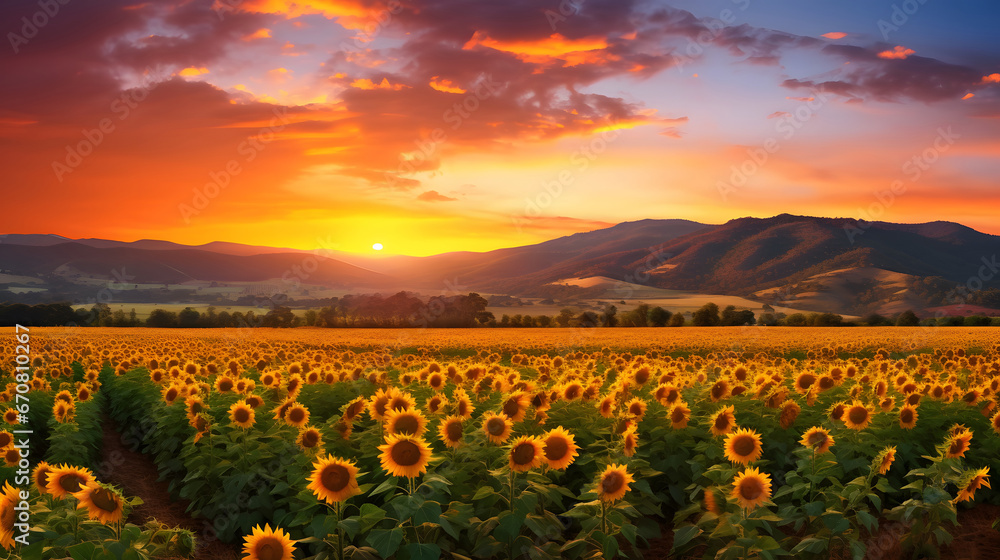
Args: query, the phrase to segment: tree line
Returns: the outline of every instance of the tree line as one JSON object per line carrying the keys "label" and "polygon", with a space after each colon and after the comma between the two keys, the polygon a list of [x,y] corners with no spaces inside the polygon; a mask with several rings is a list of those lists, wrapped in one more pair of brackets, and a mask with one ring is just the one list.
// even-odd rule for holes
{"label": "tree line", "polygon": [[691,313],[672,312],[661,307],[642,304],[620,314],[615,305],[607,305],[600,311],[565,308],[556,315],[503,314],[499,319],[486,309],[488,301],[476,293],[453,296],[435,296],[426,301],[404,291],[391,296],[373,295],[351,295],[323,300],[325,305],[319,309],[308,309],[300,317],[279,298],[261,298],[260,311],[230,312],[210,306],[203,312],[189,306],[177,312],[157,308],[143,321],[135,311],[113,310],[106,304],[98,303],[89,308],[74,309],[70,303],[35,304],[0,304],[0,326],[75,326],[185,328],[289,328],[302,326],[336,328],[341,327],[367,328],[439,327],[535,328],[563,327],[588,328],[618,327],[732,326],[1000,326],[1000,317],[970,316],[920,317],[910,309],[890,318],[874,313],[855,321],[847,321],[841,315],[830,313],[778,313],[766,303],[759,317],[751,310],[727,306],[721,310],[715,303],[707,303]]}

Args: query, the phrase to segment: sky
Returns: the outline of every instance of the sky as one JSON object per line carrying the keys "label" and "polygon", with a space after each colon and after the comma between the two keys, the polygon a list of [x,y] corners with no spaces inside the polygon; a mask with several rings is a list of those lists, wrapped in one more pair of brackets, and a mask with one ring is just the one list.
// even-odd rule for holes
{"label": "sky", "polygon": [[774,0],[426,0],[12,0],[1,5],[0,159],[5,210],[3,233],[52,233],[74,238],[161,239],[190,244],[219,241],[364,253],[423,255],[518,246],[644,218],[682,218],[708,223],[785,213],[911,223],[948,220],[1000,235],[1000,42],[1000,4],[992,1],[864,0],[793,2]]}

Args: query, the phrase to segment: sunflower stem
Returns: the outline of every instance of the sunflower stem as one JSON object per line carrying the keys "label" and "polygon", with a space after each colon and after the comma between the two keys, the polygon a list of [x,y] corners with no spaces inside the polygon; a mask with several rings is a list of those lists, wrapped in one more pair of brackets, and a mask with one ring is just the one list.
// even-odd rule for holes
{"label": "sunflower stem", "polygon": [[601,513],[602,532],[606,537],[608,533],[606,517],[607,511],[607,503],[602,498],[601,502],[602,514]]}
{"label": "sunflower stem", "polygon": [[812,451],[812,458],[811,465],[812,475],[810,479],[809,489],[810,497],[810,503],[812,502],[814,497],[813,492],[814,492],[813,479],[815,478],[816,470],[816,446],[813,446]]}
{"label": "sunflower stem", "polygon": [[343,532],[340,526],[340,523],[342,519],[342,505],[339,500],[336,504],[337,532],[337,542],[339,554],[338,559],[343,560],[345,553],[344,551]]}

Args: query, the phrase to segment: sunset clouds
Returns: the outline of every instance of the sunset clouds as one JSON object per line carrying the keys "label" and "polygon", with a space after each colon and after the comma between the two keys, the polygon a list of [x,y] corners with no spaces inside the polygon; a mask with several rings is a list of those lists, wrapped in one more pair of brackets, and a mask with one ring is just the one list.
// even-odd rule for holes
{"label": "sunset clouds", "polygon": [[[1000,234],[984,210],[996,195],[982,187],[997,175],[1000,55],[992,43],[958,31],[947,49],[916,16],[886,42],[865,13],[829,22],[788,19],[766,5],[728,0],[714,8],[692,3],[589,0],[569,9],[559,0],[497,2],[362,0],[216,0],[212,2],[112,0],[84,5],[70,2],[41,26],[30,23],[38,2],[17,0],[0,7],[11,47],[0,56],[7,86],[0,91],[0,140],[10,204],[46,209],[9,217],[9,232],[50,232],[74,237],[161,238],[197,244],[217,239],[309,248],[329,237],[347,251],[368,250],[376,236],[388,252],[423,254],[524,244],[624,220],[671,216],[717,223],[734,217],[782,213],[852,216],[947,124],[961,132],[953,150],[937,158],[884,218],[894,221],[951,219]],[[778,145],[725,201],[717,188],[772,138]],[[997,19],[996,10],[962,16],[970,20]],[[939,7],[926,5],[918,15],[932,22]]]}

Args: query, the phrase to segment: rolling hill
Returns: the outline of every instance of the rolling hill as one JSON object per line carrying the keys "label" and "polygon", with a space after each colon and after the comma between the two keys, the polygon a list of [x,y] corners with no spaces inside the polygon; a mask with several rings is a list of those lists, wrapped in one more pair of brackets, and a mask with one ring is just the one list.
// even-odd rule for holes
{"label": "rolling hill", "polygon": [[[51,235],[6,235],[0,239],[0,272],[27,277],[54,275],[69,281],[82,276],[104,278],[123,266],[137,283],[228,282],[274,282],[297,274],[304,284],[386,292],[399,289],[422,290],[427,294],[455,290],[569,301],[574,298],[615,297],[602,287],[623,283],[655,289],[657,297],[669,297],[669,290],[691,294],[719,294],[795,308],[855,315],[876,311],[888,314],[942,304],[927,294],[970,281],[1000,252],[1000,238],[948,221],[914,224],[871,222],[859,229],[853,219],[781,215],[768,218],[739,218],[717,226],[682,220],[641,220],[530,245],[479,253],[459,252],[422,257],[333,254],[334,258],[311,257],[302,251],[217,242],[195,247],[148,239],[129,243],[95,239],[73,240]],[[304,274],[292,272],[306,259],[315,259],[316,270]],[[641,298],[645,290],[632,290],[632,299]]]}

